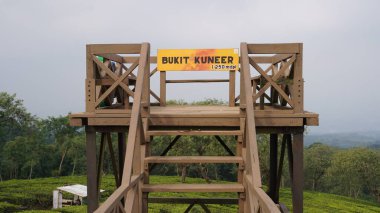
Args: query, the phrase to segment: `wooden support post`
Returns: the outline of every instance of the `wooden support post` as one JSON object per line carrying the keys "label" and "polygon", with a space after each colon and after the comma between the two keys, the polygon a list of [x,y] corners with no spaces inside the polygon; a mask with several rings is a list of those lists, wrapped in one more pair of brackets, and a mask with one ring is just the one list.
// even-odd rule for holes
{"label": "wooden support post", "polygon": [[[97,191],[100,191],[101,182],[103,167],[104,156],[105,146],[106,134],[110,134],[108,133],[101,133],[101,137],[100,146],[99,155],[97,173],[96,177],[97,179]],[[98,200],[100,198],[99,196]]]}
{"label": "wooden support post", "polygon": [[116,158],[113,147],[111,133],[107,133],[107,141],[110,154],[110,156],[113,168],[113,171],[115,179],[116,186],[119,187],[121,182],[119,176],[117,165]]}
{"label": "wooden support post", "polygon": [[166,106],[166,72],[164,71],[160,71],[160,106]]}
{"label": "wooden support post", "polygon": [[234,107],[235,105],[235,81],[236,75],[235,71],[230,71],[229,74],[229,105],[230,107]]}
{"label": "wooden support post", "polygon": [[[118,152],[119,170],[118,168],[119,174],[119,178],[121,184],[121,181],[123,173],[124,163],[126,148],[126,141],[125,133],[119,132],[118,135]],[[120,186],[119,184],[118,188]]]}
{"label": "wooden support post", "polygon": [[[264,110],[264,103],[265,99],[264,98],[264,94],[260,96],[259,100],[260,100],[259,102],[260,110]],[[265,84],[264,81],[264,77],[260,77],[260,89],[261,89],[263,88]]]}
{"label": "wooden support post", "polygon": [[96,173],[97,175],[97,170],[96,165],[97,167],[96,158],[96,133],[93,127],[87,126],[86,127],[86,148],[87,170],[87,192],[88,196],[87,197],[88,203],[87,212],[90,213],[94,212],[97,209],[98,205],[98,199],[97,180]]}
{"label": "wooden support post", "polygon": [[293,171],[292,192],[293,208],[293,212],[298,213],[304,212],[303,211],[303,186],[304,182],[303,169],[303,133],[297,133],[293,135],[293,144],[292,148],[293,154]]}
{"label": "wooden support post", "polygon": [[276,186],[275,195],[273,200],[279,201],[279,192],[281,181],[282,172],[284,160],[285,154],[286,145],[287,135],[285,134],[283,134],[282,141],[280,156],[278,169],[277,174],[277,181]]}
{"label": "wooden support post", "polygon": [[142,193],[142,208],[141,210],[143,210],[140,212],[144,213],[148,213],[148,193],[144,193],[146,192]]}
{"label": "wooden support post", "polygon": [[294,112],[299,113],[303,113],[304,108],[303,104],[304,94],[304,85],[302,72],[303,60],[303,45],[301,42],[299,45],[299,53],[296,54],[296,59],[294,64],[294,66],[293,89],[294,103],[295,105]]}
{"label": "wooden support post", "polygon": [[270,174],[269,181],[268,187],[269,185],[268,193],[269,197],[271,197],[274,202],[278,204],[278,200],[275,200],[277,177],[277,155],[278,149],[277,151],[278,143],[278,135],[276,134],[270,134],[270,160],[269,164],[270,166],[269,170]]}

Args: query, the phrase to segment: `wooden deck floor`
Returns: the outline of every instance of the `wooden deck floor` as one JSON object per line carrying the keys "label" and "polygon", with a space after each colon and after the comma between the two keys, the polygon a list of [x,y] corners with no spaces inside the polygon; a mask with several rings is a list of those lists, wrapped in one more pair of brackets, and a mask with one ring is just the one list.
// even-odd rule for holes
{"label": "wooden deck floor", "polygon": [[[152,106],[150,109],[150,126],[240,126],[240,111],[239,107],[219,106],[167,106],[163,107],[157,106]],[[287,110],[275,108],[269,106],[265,106],[264,110],[255,109],[255,114],[256,126],[277,127],[279,126],[284,127],[290,126],[290,127],[307,125],[310,126],[317,126],[319,121],[319,114],[309,112],[299,113],[295,113],[291,110]],[[77,126],[89,125],[92,126],[128,126],[131,115],[130,111],[118,109],[116,110],[100,110],[93,113],[88,112],[71,114],[70,119],[71,124]]]}

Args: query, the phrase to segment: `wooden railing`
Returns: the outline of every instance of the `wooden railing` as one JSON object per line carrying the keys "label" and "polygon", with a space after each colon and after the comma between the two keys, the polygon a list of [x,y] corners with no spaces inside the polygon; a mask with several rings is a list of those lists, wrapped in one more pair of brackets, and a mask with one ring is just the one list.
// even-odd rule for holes
{"label": "wooden railing", "polygon": [[[87,45],[87,60],[86,93],[86,112],[105,113],[110,113],[114,112],[121,113],[130,113],[131,107],[130,97],[135,99],[136,93],[136,75],[133,73],[137,67],[140,67],[141,63],[140,56],[131,62],[125,60],[121,54],[127,55],[130,54],[141,54],[142,44],[96,44],[94,45]],[[131,64],[128,68],[126,64]]]}
{"label": "wooden railing", "polygon": [[250,73],[248,50],[246,43],[242,43],[240,48],[241,52],[240,83],[240,98],[241,96],[240,105],[242,117],[245,117],[245,140],[245,151],[243,156],[245,162],[244,183],[246,191],[246,199],[247,201],[245,207],[244,212],[280,212],[276,205],[262,189],[261,178],[259,164],[258,150],[256,138],[256,129],[254,115],[252,87],[252,83]]}
{"label": "wooden railing", "polygon": [[[129,127],[126,152],[121,186],[95,211],[99,213],[108,212],[130,212],[134,209],[138,209],[141,207],[139,204],[141,198],[140,193],[140,188],[144,180],[143,160],[145,157],[145,139],[147,122],[146,121],[149,111],[150,102],[149,95],[150,88],[149,83],[150,66],[149,57],[150,48],[148,43],[143,43],[141,46],[138,70],[135,86],[135,90],[133,94],[134,99],[131,112],[131,118]],[[122,78],[119,82],[123,80]]]}
{"label": "wooden railing", "polygon": [[249,76],[252,82],[254,108],[258,103],[259,107],[257,110],[263,110],[266,105],[285,110],[292,110],[296,113],[303,112],[303,93],[302,62],[302,49],[303,47],[301,43],[290,43],[288,44],[247,44],[248,62],[248,66],[253,66],[253,76]]}

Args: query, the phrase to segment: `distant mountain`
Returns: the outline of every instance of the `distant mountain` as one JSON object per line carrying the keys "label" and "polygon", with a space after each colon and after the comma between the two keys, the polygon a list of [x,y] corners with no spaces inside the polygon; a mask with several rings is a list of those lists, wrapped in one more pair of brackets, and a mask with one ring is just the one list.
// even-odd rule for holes
{"label": "distant mountain", "polygon": [[346,133],[338,133],[318,134],[314,134],[306,135],[304,143],[306,147],[310,145],[310,144],[318,142],[323,143],[328,145],[342,148],[359,147],[363,147],[380,148],[380,132],[348,132]]}

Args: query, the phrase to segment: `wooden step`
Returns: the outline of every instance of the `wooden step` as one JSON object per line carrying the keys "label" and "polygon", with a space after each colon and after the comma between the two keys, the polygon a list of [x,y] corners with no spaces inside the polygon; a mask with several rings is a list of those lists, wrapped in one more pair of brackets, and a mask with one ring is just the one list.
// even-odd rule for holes
{"label": "wooden step", "polygon": [[244,186],[241,184],[146,184],[142,186],[142,191],[145,192],[244,192]]}
{"label": "wooden step", "polygon": [[179,135],[240,135],[243,133],[239,130],[151,130],[147,133],[151,136],[160,136]]}
{"label": "wooden step", "polygon": [[145,163],[243,163],[243,159],[242,157],[234,156],[151,156],[145,158]]}
{"label": "wooden step", "polygon": [[149,203],[162,203],[181,204],[190,204],[194,203],[199,204],[201,203],[206,204],[238,204],[238,198],[201,198],[181,197],[149,197],[148,200]]}

